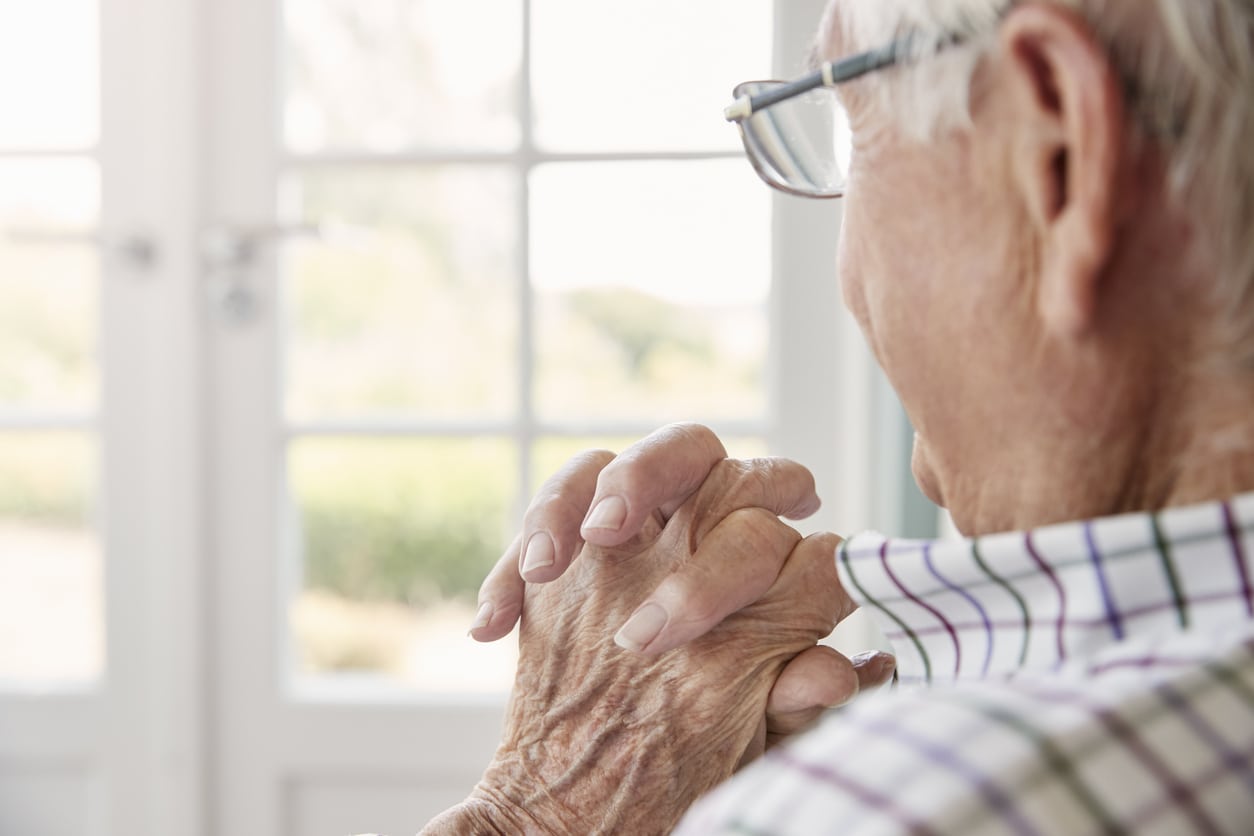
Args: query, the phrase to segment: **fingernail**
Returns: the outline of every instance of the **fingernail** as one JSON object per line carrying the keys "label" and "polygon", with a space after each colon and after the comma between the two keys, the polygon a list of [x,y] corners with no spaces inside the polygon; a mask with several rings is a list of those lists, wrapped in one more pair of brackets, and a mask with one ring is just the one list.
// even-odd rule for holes
{"label": "fingernail", "polygon": [[537,532],[529,540],[525,551],[522,570],[524,577],[530,572],[550,566],[555,562],[555,553],[553,541],[546,532]]}
{"label": "fingernail", "polygon": [[659,604],[649,603],[643,606],[632,615],[614,637],[615,643],[622,648],[636,652],[641,651],[655,639],[665,626],[668,620],[668,614]]}
{"label": "fingernail", "polygon": [[494,610],[493,603],[485,601],[480,605],[469,632],[471,634],[475,631],[487,626],[491,620]]}
{"label": "fingernail", "polygon": [[858,654],[851,658],[851,662],[857,667],[869,665],[872,678],[876,679],[886,676],[896,667],[896,658],[892,654],[878,650],[870,650]]}
{"label": "fingernail", "polygon": [[883,652],[876,650],[869,650],[858,653],[850,658],[851,663],[856,667],[863,665],[880,655]]}
{"label": "fingernail", "polygon": [[584,523],[583,529],[592,529],[617,530],[622,526],[627,514],[626,502],[621,497],[611,496],[603,499],[592,509]]}

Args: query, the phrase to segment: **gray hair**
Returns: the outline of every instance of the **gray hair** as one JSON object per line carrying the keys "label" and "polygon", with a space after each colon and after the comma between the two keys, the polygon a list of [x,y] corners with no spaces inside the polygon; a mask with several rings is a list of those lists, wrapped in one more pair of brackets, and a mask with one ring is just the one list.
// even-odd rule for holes
{"label": "gray hair", "polygon": [[[1227,340],[1236,361],[1254,367],[1254,0],[1051,0],[1081,12],[1107,47],[1125,86],[1132,119],[1142,135],[1157,143],[1168,154],[1173,199],[1180,200],[1198,219],[1198,226],[1215,234],[1219,274],[1215,279],[1215,300],[1226,316]],[[969,125],[969,94],[973,73],[995,38],[996,23],[1018,0],[901,0],[854,3],[845,1],[839,18],[848,42],[867,46],[880,44],[910,33],[912,49],[930,56],[927,72],[900,72],[894,82],[876,85],[868,92],[898,119],[904,133],[921,139]],[[966,36],[961,48],[941,48],[953,32]]]}

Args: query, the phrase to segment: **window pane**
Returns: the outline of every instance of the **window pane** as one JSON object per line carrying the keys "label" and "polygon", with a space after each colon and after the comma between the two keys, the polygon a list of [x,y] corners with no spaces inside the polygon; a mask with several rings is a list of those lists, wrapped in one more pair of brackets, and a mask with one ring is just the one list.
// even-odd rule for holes
{"label": "window pane", "polygon": [[741,160],[700,162],[569,163],[539,167],[532,176],[532,281],[537,299],[536,409],[546,420],[635,418],[659,423],[682,419],[754,418],[766,415],[770,218],[769,196]]}
{"label": "window pane", "polygon": [[[98,164],[88,159],[19,158],[0,161],[0,411],[13,408],[39,412],[69,409],[90,410],[96,402],[96,343],[98,308],[98,254],[87,238],[98,222],[100,196]],[[81,237],[81,243],[64,243],[65,238]]]}
{"label": "window pane", "polygon": [[504,440],[416,440],[311,438],[292,443],[289,454],[290,489],[295,508],[294,533],[303,579],[290,612],[299,674],[362,674],[388,678],[423,692],[507,691],[517,657],[510,641],[482,647],[465,636],[474,618],[477,588],[507,544],[518,459],[512,444]]}
{"label": "window pane", "polygon": [[98,222],[100,199],[99,169],[97,163],[88,159],[17,158],[0,161],[0,233],[63,233],[68,231],[85,232],[94,228]]}
{"label": "window pane", "polygon": [[296,243],[287,248],[285,269],[288,317],[288,413],[295,418],[400,415],[434,418],[507,416],[516,400],[517,301],[516,179],[502,167],[466,167],[420,169],[358,168],[311,172],[293,177],[287,186],[294,217],[326,225],[325,241]]}
{"label": "window pane", "polygon": [[0,413],[12,409],[34,412],[73,410],[87,413],[95,407],[97,386],[96,348],[97,298],[97,258],[94,251],[84,247],[9,245],[0,239]]}
{"label": "window pane", "polygon": [[721,116],[735,85],[744,80],[771,77],[772,3],[765,0],[638,0],[628,3],[600,3],[583,0],[533,0],[533,86],[536,141],[553,150],[729,149],[739,147],[738,133]]}
{"label": "window pane", "polygon": [[0,586],[0,683],[23,685],[96,679],[102,671],[104,654],[101,550],[92,522],[96,473],[95,443],[87,436],[71,433],[4,433],[0,435],[0,576],[5,580]]}
{"label": "window pane", "polygon": [[518,142],[517,95],[521,40],[521,3],[517,0],[287,0],[284,5],[286,21],[284,128],[288,148],[297,152],[344,150],[383,152],[417,148],[506,149]]}
{"label": "window pane", "polygon": [[39,0],[35,2],[0,2],[0,103],[0,148],[44,149],[49,148],[88,148],[97,141],[99,120],[98,13],[96,0]]}

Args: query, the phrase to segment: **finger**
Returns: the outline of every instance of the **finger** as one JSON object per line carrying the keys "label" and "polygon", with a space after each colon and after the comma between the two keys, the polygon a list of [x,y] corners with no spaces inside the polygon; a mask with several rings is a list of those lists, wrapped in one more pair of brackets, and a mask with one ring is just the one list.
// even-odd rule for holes
{"label": "finger", "polygon": [[518,571],[522,535],[520,533],[494,566],[481,586],[478,597],[478,607],[475,619],[469,631],[470,636],[479,642],[491,642],[508,635],[521,614],[525,589],[525,584]]}
{"label": "finger", "polygon": [[767,713],[768,746],[774,745],[784,738],[801,732],[817,721],[826,710],[846,704],[860,693],[882,685],[892,678],[897,662],[891,654],[880,651],[870,651],[848,658],[831,648],[823,645],[816,645],[793,659],[779,676],[768,700]]}
{"label": "finger", "polygon": [[700,424],[682,423],[663,427],[624,451],[602,470],[580,534],[589,542],[603,546],[618,546],[640,531],[646,519],[656,510],[677,508],[703,484],[714,466],[726,458],[727,453],[722,443],[712,431]]}
{"label": "finger", "polygon": [[[769,457],[743,460],[726,459],[718,463],[694,498],[694,508],[697,524],[694,530],[697,543],[727,514],[739,508],[758,507],[791,519],[802,519],[816,512],[822,503],[817,495],[813,474],[803,465],[785,458]],[[667,509],[662,508],[663,515],[669,516]]]}
{"label": "finger", "polygon": [[819,718],[824,710],[848,702],[858,694],[861,685],[858,673],[850,659],[826,645],[815,645],[792,659],[781,673],[772,689],[767,706],[767,730],[774,735],[794,734],[806,728]]}
{"label": "finger", "polygon": [[790,554],[781,574],[781,583],[787,582],[794,589],[799,591],[790,600],[784,599],[776,601],[776,605],[794,609],[803,603],[808,610],[830,622],[828,632],[857,609],[857,604],[844,590],[836,566],[835,556],[843,541],[840,536],[829,532],[819,532],[809,536]]}
{"label": "finger", "polygon": [[624,648],[653,655],[672,649],[703,635],[733,613],[756,601],[771,587],[800,536],[770,512],[760,508],[748,508],[734,511],[708,534],[690,560],[667,576],[617,633],[614,641]]}
{"label": "finger", "polygon": [[[817,511],[820,505],[812,472],[796,462],[778,457],[730,461],[720,440],[708,428],[693,424],[675,424],[662,429],[624,451],[601,472],[590,512],[580,532],[588,542],[604,546],[617,546],[638,533],[647,518],[656,511],[666,520],[702,487],[715,492],[703,517],[710,528],[735,509],[756,506],[792,519],[804,519]],[[711,479],[716,468],[724,468],[723,480]]]}
{"label": "finger", "polygon": [[810,516],[819,510],[821,502],[817,494],[814,477],[809,469],[790,459],[779,457],[763,457],[743,460],[729,460],[728,465],[739,465],[744,470],[742,491],[746,491],[758,505],[790,519],[800,520]]}
{"label": "finger", "polygon": [[891,654],[883,651],[873,650],[857,654],[851,661],[859,681],[859,690],[863,691],[882,686],[892,680],[896,670],[896,658]]}
{"label": "finger", "polygon": [[583,452],[574,457],[542,485],[525,514],[517,572],[527,581],[533,583],[549,582],[561,576],[583,544],[580,525],[591,503],[599,475],[604,467],[614,459],[614,454],[603,450]]}

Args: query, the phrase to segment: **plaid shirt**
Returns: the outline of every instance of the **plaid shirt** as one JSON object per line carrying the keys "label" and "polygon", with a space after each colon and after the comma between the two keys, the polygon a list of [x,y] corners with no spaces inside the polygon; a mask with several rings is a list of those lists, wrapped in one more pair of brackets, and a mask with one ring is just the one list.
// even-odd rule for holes
{"label": "plaid shirt", "polygon": [[957,542],[894,541],[872,534],[852,538],[837,555],[842,583],[876,617],[898,654],[899,687],[859,699],[792,744],[775,749],[693,808],[680,833],[779,834],[1119,834],[1254,834],[1254,493],[1227,502],[1110,518]]}

